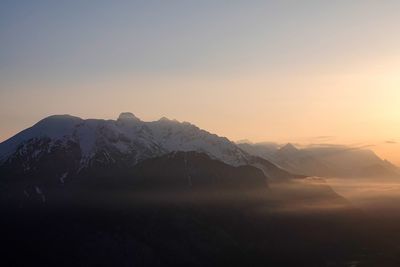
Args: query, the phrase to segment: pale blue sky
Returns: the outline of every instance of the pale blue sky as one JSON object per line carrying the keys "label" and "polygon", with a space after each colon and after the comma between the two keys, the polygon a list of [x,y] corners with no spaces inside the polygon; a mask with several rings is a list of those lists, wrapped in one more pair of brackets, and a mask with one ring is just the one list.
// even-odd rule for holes
{"label": "pale blue sky", "polygon": [[52,80],[65,82],[122,72],[151,73],[172,73],[191,72],[209,74],[237,71],[242,68],[283,69],[310,66],[340,65],[349,57],[363,57],[367,50],[372,56],[386,50],[396,50],[400,43],[398,31],[400,20],[400,1],[394,1],[42,1],[2,1],[0,12],[0,53],[1,81],[10,83],[43,80],[42,76],[48,76]]}

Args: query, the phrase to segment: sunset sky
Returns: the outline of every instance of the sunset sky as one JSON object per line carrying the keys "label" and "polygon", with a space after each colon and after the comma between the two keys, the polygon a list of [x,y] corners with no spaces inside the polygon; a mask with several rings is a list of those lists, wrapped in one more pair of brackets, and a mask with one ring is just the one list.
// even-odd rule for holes
{"label": "sunset sky", "polygon": [[116,118],[121,111],[131,111],[143,120],[156,120],[163,116],[193,123],[204,129],[235,140],[293,142],[302,144],[323,143],[336,143],[370,147],[383,157],[400,165],[400,1],[152,1],[41,1],[0,1],[0,142],[47,116],[54,114],[70,114],[86,118]]}

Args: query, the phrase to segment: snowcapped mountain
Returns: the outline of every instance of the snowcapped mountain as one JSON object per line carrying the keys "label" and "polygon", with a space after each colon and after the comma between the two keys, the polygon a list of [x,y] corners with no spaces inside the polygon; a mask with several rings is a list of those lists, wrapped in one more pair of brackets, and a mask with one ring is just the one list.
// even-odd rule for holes
{"label": "snowcapped mountain", "polygon": [[21,180],[49,185],[53,183],[62,184],[68,182],[72,177],[93,175],[98,177],[103,171],[111,176],[126,172],[143,161],[176,152],[194,152],[204,154],[211,160],[217,160],[233,167],[251,165],[262,170],[267,179],[283,179],[292,178],[291,174],[269,162],[247,153],[226,138],[215,135],[203,130],[192,124],[164,118],[157,121],[145,122],[136,117],[131,113],[122,113],[117,120],[83,119],[68,115],[57,115],[48,117],[29,128],[0,144],[0,176],[4,177],[3,182],[10,177],[10,181]]}
{"label": "snowcapped mountain", "polygon": [[250,186],[266,186],[270,179],[288,179],[294,176],[264,159],[248,154],[226,138],[212,134],[189,123],[163,118],[157,121],[147,122],[142,121],[130,113],[122,113],[117,120],[83,119],[68,115],[59,115],[47,117],[31,127],[0,144],[0,195],[8,201],[27,202],[37,201],[43,203],[62,195],[70,195],[71,191],[88,186],[88,190],[95,187],[120,188],[128,187],[138,189],[148,187],[154,188],[170,186],[188,188],[206,186],[211,189],[236,187],[240,190]]}
{"label": "snowcapped mountain", "polygon": [[247,164],[250,156],[226,138],[212,134],[186,122],[181,123],[177,121],[164,118],[157,121],[143,122],[131,113],[122,113],[117,120],[104,120],[90,119],[86,120],[68,115],[58,115],[48,117],[4,142],[0,144],[0,163],[24,158],[25,168],[29,168],[31,163],[60,148],[78,150],[80,161],[80,167],[85,167],[96,162],[117,162],[121,156],[128,164],[135,164],[141,160],[175,151],[192,151],[203,152],[213,158],[235,166]]}

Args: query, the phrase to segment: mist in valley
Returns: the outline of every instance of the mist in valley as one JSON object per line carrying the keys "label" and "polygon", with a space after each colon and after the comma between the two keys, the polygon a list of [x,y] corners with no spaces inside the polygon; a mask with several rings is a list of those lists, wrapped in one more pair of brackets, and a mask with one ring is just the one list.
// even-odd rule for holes
{"label": "mist in valley", "polygon": [[363,210],[368,213],[378,215],[384,215],[388,217],[396,218],[400,217],[400,177],[379,177],[357,178],[351,177],[349,178],[327,178],[326,181],[336,192],[344,197],[348,200],[355,206]]}

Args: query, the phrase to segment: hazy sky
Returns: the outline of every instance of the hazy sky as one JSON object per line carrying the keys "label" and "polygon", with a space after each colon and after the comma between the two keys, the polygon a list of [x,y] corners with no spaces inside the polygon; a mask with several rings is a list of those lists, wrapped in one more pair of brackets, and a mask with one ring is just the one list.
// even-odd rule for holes
{"label": "hazy sky", "polygon": [[327,142],[369,145],[381,155],[399,164],[400,158],[400,108],[400,1],[207,1],[30,1],[3,1],[0,6],[0,140],[4,140],[48,115],[68,113],[86,118],[116,118],[121,111],[131,111],[144,120],[154,120],[163,116],[193,123],[208,130],[235,140],[246,138],[255,141],[289,141],[303,143]]}

